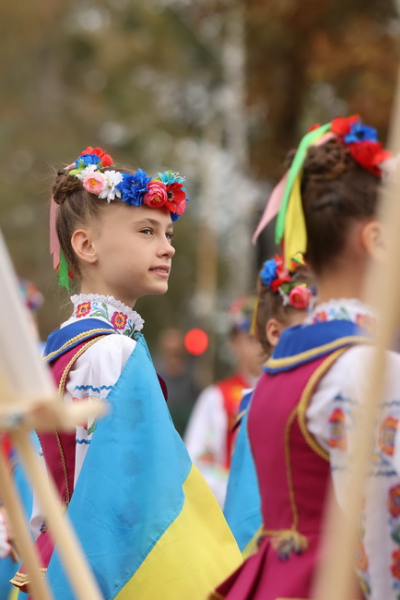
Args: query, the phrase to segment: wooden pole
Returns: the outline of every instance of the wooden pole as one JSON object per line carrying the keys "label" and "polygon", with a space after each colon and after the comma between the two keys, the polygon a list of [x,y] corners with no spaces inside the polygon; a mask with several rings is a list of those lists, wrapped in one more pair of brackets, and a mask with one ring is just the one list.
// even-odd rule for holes
{"label": "wooden pole", "polygon": [[[317,575],[314,597],[318,600],[349,600],[354,577],[355,551],[358,536],[359,518],[362,511],[362,500],[364,495],[367,476],[374,449],[376,421],[382,396],[386,366],[386,353],[393,341],[394,333],[399,321],[400,273],[398,266],[398,258],[400,254],[400,237],[398,233],[400,225],[400,178],[397,172],[389,187],[387,197],[383,203],[382,212],[387,258],[386,263],[371,269],[366,288],[366,301],[376,308],[379,319],[377,342],[372,364],[366,366],[365,377],[370,380],[365,397],[357,399],[362,408],[358,417],[355,435],[355,453],[349,465],[351,469],[351,478],[347,495],[348,501],[345,511],[334,509],[334,503],[331,498],[325,535],[324,546],[332,551],[331,560],[325,563]],[[400,149],[400,77],[394,106],[392,132],[390,143],[391,150],[396,154]]]}
{"label": "wooden pole", "polygon": [[8,514],[12,516],[13,537],[15,536],[18,551],[30,576],[30,582],[29,586],[30,592],[35,600],[52,600],[52,596],[41,570],[41,566],[32,541],[27,525],[20,499],[17,492],[2,449],[0,447],[0,486],[2,499]]}
{"label": "wooden pole", "polygon": [[[21,457],[27,475],[30,479],[33,487],[38,495],[39,502],[44,514],[52,538],[55,542],[62,561],[76,596],[80,600],[101,600],[102,596],[94,577],[89,568],[75,535],[61,506],[54,483],[47,475],[40,462],[26,432],[21,430],[17,430],[9,434],[11,440]],[[38,596],[37,600],[42,600],[42,596]]]}

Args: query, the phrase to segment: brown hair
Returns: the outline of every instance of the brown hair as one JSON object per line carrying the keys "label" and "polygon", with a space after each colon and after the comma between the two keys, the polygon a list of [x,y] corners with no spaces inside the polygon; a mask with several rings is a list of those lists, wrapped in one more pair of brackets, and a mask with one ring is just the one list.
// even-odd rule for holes
{"label": "brown hair", "polygon": [[[266,333],[266,325],[270,319],[274,318],[287,327],[289,322],[289,317],[299,310],[289,305],[284,306],[282,297],[279,291],[274,292],[268,286],[264,285],[260,276],[257,283],[258,301],[255,325],[255,334],[265,352],[269,356],[272,352],[273,348],[267,338]],[[313,283],[313,278],[311,273],[307,267],[300,267],[291,277],[290,283],[305,284],[310,288]]]}
{"label": "brown hair", "polygon": [[[72,235],[79,225],[90,222],[96,221],[104,210],[107,210],[108,202],[105,200],[99,200],[98,196],[92,194],[85,189],[80,179],[71,175],[64,169],[57,172],[52,190],[54,200],[59,206],[56,218],[56,228],[57,234],[61,248],[64,254],[70,270],[75,275],[80,276],[80,271],[78,261],[71,244]],[[113,167],[113,170],[131,173],[126,169],[121,169]],[[118,201],[117,197],[113,202]]]}
{"label": "brown hair", "polygon": [[301,187],[302,200],[307,232],[307,244],[306,257],[315,273],[319,274],[326,266],[331,264],[341,253],[345,246],[349,228],[352,223],[374,217],[376,213],[380,178],[361,167],[351,156],[347,148],[334,138],[321,146],[313,146],[309,148],[304,162]]}

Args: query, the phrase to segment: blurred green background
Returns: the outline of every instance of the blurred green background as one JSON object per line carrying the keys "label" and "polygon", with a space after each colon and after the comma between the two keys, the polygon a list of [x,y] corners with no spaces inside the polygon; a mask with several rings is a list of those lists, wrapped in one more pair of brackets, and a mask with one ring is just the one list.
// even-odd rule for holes
{"label": "blurred green background", "polygon": [[1,51],[0,56],[1,95],[0,100],[0,223],[19,275],[34,281],[47,298],[38,316],[42,339],[66,316],[68,296],[58,290],[48,251],[48,205],[53,169],[72,162],[84,147],[101,145],[120,163],[139,166],[151,174],[169,168],[186,175],[190,204],[186,217],[177,222],[175,241],[177,249],[168,295],[139,301],[137,307],[146,321],[145,332],[151,348],[155,348],[159,331],[167,324],[186,330],[199,324],[210,333],[212,342],[208,357],[211,376],[222,369],[223,355],[214,352],[227,328],[227,307],[238,294],[253,291],[259,262],[274,250],[270,227],[254,249],[249,241],[272,186],[283,173],[283,158],[311,124],[358,112],[367,123],[378,128],[381,139],[386,139],[398,70],[400,29],[399,6],[394,0],[219,0],[17,0],[4,0],[0,6]]}

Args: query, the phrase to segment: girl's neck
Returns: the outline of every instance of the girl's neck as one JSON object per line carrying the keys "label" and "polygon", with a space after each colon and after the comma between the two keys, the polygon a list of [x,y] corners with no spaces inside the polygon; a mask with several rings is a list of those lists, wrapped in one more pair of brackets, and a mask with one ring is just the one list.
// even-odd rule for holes
{"label": "girl's neck", "polygon": [[347,265],[345,269],[327,271],[321,274],[318,278],[318,284],[317,305],[322,304],[335,299],[348,299],[353,298],[363,300],[364,283],[365,273],[365,268],[354,268],[354,265]]}
{"label": "girl's neck", "polygon": [[122,294],[124,293],[119,293],[115,290],[109,288],[102,285],[93,285],[89,283],[82,281],[80,290],[80,294],[88,295],[92,294],[106,296],[110,296],[126,305],[128,308],[133,309],[137,300]]}

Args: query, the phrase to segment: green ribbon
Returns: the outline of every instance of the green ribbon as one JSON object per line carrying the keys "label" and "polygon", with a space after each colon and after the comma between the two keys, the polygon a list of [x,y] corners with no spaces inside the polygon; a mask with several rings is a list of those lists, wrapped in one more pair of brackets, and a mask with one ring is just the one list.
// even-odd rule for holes
{"label": "green ribbon", "polygon": [[62,250],[60,248],[59,261],[59,287],[65,287],[68,292],[69,292],[69,274],[68,276],[69,268],[65,256]]}
{"label": "green ribbon", "polygon": [[276,224],[275,235],[275,243],[280,244],[284,234],[285,220],[288,204],[288,203],[295,179],[302,168],[303,164],[308,148],[320,137],[331,129],[331,123],[328,123],[306,134],[303,138],[300,143],[293,161],[288,173],[288,178]]}

